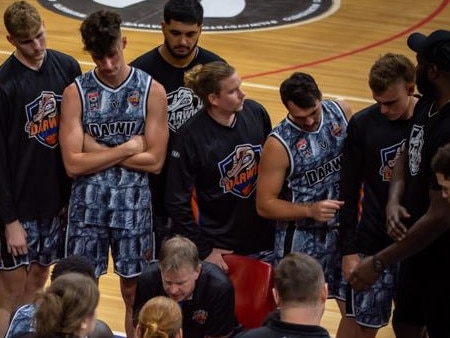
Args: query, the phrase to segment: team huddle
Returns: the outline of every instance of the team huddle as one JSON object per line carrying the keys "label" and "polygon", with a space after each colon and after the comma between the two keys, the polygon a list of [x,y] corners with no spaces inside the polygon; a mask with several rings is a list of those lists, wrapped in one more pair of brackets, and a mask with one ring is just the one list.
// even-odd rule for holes
{"label": "team huddle", "polygon": [[[387,53],[373,63],[367,80],[375,103],[356,113],[344,100],[324,99],[315,78],[306,72],[294,72],[280,84],[280,99],[287,111],[286,117],[274,126],[264,105],[246,97],[238,71],[220,56],[197,45],[203,26],[203,8],[199,0],[169,0],[164,6],[161,27],[165,42],[127,64],[123,53],[129,42],[121,29],[122,18],[115,11],[101,10],[88,15],[79,26],[84,49],[91,57],[96,67],[84,74],[74,57],[48,48],[44,23],[36,8],[25,1],[15,1],[4,11],[4,24],[14,51],[0,67],[0,337],[93,337],[112,334],[103,321],[96,319],[95,311],[100,296],[95,282],[108,271],[108,256],[112,257],[114,272],[120,276],[120,290],[125,308],[124,326],[127,337],[331,337],[320,324],[327,299],[335,299],[341,315],[336,338],[372,338],[391,321],[397,338],[450,337],[450,293],[443,292],[450,281],[440,268],[450,261],[449,236],[450,140],[450,30],[437,30],[428,35],[413,32],[406,43],[417,55],[417,66],[403,54]],[[234,315],[234,293],[223,256],[232,253],[271,263],[275,270],[274,299],[278,307],[258,329],[245,331]],[[54,274],[66,259],[75,259],[71,270]],[[42,292],[52,265],[51,285]],[[50,300],[58,299],[59,313]],[[71,325],[62,324],[76,317]]]}

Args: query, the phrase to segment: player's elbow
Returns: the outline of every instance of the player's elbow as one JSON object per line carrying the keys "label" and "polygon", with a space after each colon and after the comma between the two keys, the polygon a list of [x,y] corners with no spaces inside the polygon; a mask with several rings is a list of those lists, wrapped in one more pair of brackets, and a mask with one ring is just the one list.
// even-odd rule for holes
{"label": "player's elbow", "polygon": [[65,169],[67,176],[73,179],[74,178],[78,176],[79,176],[80,173],[79,173],[75,170],[76,169],[68,165],[65,165]]}
{"label": "player's elbow", "polygon": [[150,161],[151,163],[148,171],[153,174],[157,175],[161,173],[165,164],[166,158],[166,149],[163,149],[163,151],[156,153],[153,154]]}
{"label": "player's elbow", "polygon": [[161,173],[163,169],[164,165],[164,159],[160,160],[162,159],[156,161],[150,166],[149,171],[152,175],[153,174],[157,175]]}
{"label": "player's elbow", "polygon": [[267,200],[262,199],[262,198],[257,195],[256,200],[256,208],[258,215],[264,218],[272,218],[270,217],[271,215],[270,209],[268,206]]}
{"label": "player's elbow", "polygon": [[152,171],[153,174],[157,175],[161,173],[162,171],[163,166],[162,165],[160,166],[156,166]]}
{"label": "player's elbow", "polygon": [[262,217],[263,218],[269,219],[271,218],[271,214],[266,208],[259,206],[256,207],[258,215]]}
{"label": "player's elbow", "polygon": [[86,173],[81,171],[81,167],[80,166],[75,164],[74,162],[69,159],[69,156],[65,156],[67,157],[63,157],[63,161],[66,173],[70,178],[76,178],[76,177]]}

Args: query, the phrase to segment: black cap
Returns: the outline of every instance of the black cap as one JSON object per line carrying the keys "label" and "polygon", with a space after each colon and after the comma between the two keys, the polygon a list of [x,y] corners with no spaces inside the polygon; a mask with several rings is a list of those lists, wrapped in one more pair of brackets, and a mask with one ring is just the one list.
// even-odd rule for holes
{"label": "black cap", "polygon": [[442,69],[450,70],[450,31],[446,30],[436,30],[427,36],[421,33],[415,32],[408,37],[407,44],[409,48],[425,58],[427,60],[438,65]]}

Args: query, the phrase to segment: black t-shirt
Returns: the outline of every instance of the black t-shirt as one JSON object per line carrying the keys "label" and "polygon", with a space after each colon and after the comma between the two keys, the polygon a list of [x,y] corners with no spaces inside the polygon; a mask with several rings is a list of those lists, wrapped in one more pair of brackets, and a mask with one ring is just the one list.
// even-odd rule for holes
{"label": "black t-shirt", "polygon": [[[390,121],[381,112],[378,104],[374,104],[353,115],[349,122],[347,129],[347,137],[343,149],[340,189],[340,200],[346,201],[340,212],[340,241],[341,253],[345,255],[359,253],[370,255],[375,253],[392,243],[392,239],[387,235],[385,209],[393,167],[402,149],[406,146],[413,119]],[[363,191],[363,200],[360,199],[361,187]]]}
{"label": "black t-shirt", "polygon": [[438,148],[450,142],[450,104],[445,105],[439,112],[434,111],[432,106],[434,101],[425,99],[420,99],[416,105],[415,110],[415,115],[409,139],[408,150],[408,165],[406,175],[404,200],[405,206],[412,216],[408,221],[410,225],[414,224],[427,210],[429,205],[429,197],[428,190],[439,190],[441,189],[431,168],[431,161]]}
{"label": "black t-shirt", "polygon": [[[439,110],[434,109],[434,100],[423,98],[415,105],[415,114],[408,145],[408,163],[405,175],[405,188],[403,204],[412,216],[404,221],[407,226],[411,226],[427,212],[430,203],[429,196],[429,190],[438,191],[442,190],[431,167],[431,161],[438,148],[450,142],[450,102]],[[408,259],[414,261],[413,267],[421,271],[417,277],[429,280],[436,278],[441,278],[446,274],[442,274],[442,266],[447,266],[450,262],[450,232],[448,231],[422,251]]]}
{"label": "black t-shirt", "polygon": [[234,123],[230,126],[225,126],[218,123],[203,109],[183,126],[175,136],[172,151],[169,158],[166,194],[166,207],[172,222],[174,232],[189,238],[197,245],[201,259],[206,258],[214,248],[233,250],[236,254],[247,255],[266,250],[273,250],[275,228],[272,222],[259,216],[256,210],[256,183],[260,159],[263,145],[271,128],[270,118],[263,106],[255,101],[248,99],[244,101],[242,111],[236,113]]}
{"label": "black t-shirt", "polygon": [[312,325],[292,324],[281,321],[280,316],[278,311],[274,311],[265,322],[263,327],[250,330],[237,335],[236,338],[311,338],[330,338],[330,336],[326,329],[317,325]]}
{"label": "black t-shirt", "polygon": [[[199,111],[203,106],[201,99],[190,89],[184,85],[184,75],[186,71],[199,64],[203,64],[215,61],[225,61],[216,54],[200,47],[197,47],[197,53],[191,62],[185,67],[176,67],[165,61],[159,52],[157,47],[140,56],[130,63],[131,66],[141,69],[149,74],[165,88],[168,102],[168,116],[170,135],[168,150],[170,155],[172,135],[176,133],[180,127]],[[159,175],[151,175],[152,179],[152,202],[155,216],[166,216],[164,209],[164,189],[167,170],[167,166],[165,166]]]}
{"label": "black t-shirt", "polygon": [[[183,318],[183,337],[187,338],[212,337],[220,337],[227,336],[235,330],[236,322],[234,311],[235,304],[234,299],[234,288],[226,274],[215,265],[207,262],[201,262],[202,268],[191,299],[181,303]],[[159,269],[158,262],[152,262],[146,270],[139,276],[135,296],[135,302],[133,308],[134,318],[136,323],[139,311],[148,300],[156,296],[167,296],[163,288],[161,274]]]}

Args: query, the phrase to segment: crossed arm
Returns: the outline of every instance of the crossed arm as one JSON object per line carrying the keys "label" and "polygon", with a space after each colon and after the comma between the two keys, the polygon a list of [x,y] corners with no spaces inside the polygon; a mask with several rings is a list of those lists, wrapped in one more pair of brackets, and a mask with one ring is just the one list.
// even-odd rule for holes
{"label": "crossed arm", "polygon": [[152,82],[147,104],[147,114],[144,135],[134,135],[126,142],[114,147],[108,147],[101,145],[83,132],[81,117],[82,110],[80,97],[75,84],[73,83],[65,89],[61,106],[61,118],[59,132],[59,137],[64,165],[69,176],[74,177],[98,172],[118,164],[131,169],[153,173],[160,173],[164,162],[169,134],[167,119],[167,102],[164,88],[157,81]]}

